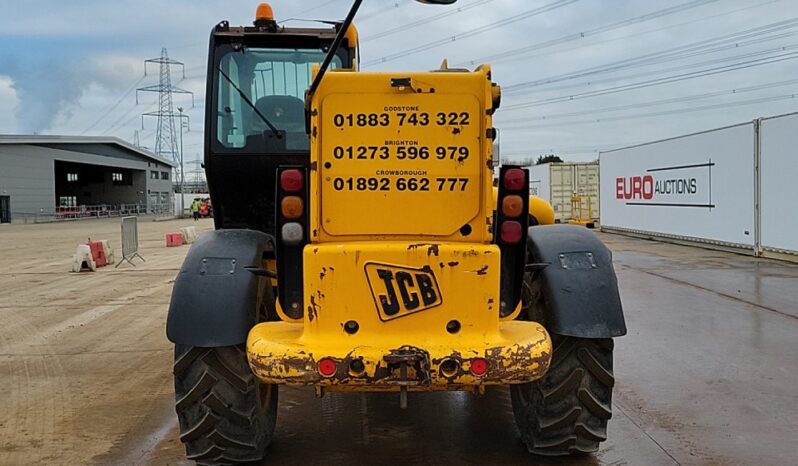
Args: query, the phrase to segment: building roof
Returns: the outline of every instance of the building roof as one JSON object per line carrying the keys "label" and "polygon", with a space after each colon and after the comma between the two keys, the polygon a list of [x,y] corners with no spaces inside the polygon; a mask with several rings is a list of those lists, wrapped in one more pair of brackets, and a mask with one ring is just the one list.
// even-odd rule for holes
{"label": "building roof", "polygon": [[18,144],[41,145],[68,145],[72,144],[77,145],[109,145],[138,156],[158,162],[173,167],[178,166],[175,162],[161,157],[148,150],[135,146],[117,137],[103,136],[70,136],[48,135],[0,135],[0,144]]}

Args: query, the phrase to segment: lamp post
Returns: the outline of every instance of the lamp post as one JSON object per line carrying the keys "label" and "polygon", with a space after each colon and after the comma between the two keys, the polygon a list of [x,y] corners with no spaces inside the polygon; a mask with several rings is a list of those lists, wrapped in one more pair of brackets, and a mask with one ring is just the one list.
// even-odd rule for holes
{"label": "lamp post", "polygon": [[179,153],[180,173],[179,184],[180,206],[180,213],[179,217],[182,218],[184,214],[184,176],[183,153],[183,107],[178,107],[177,109],[180,115],[179,121],[180,127],[180,149]]}

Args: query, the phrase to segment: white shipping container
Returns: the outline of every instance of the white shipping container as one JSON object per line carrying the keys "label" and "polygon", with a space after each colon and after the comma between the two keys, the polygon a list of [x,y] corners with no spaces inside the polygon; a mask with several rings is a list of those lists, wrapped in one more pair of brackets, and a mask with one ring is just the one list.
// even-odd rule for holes
{"label": "white shipping container", "polygon": [[550,163],[532,166],[530,170],[530,193],[546,200],[553,206],[556,220],[566,222],[572,218],[574,214],[578,216],[579,212],[571,213],[572,206],[571,199],[572,195],[580,195],[582,199],[583,210],[582,215],[588,217],[588,197],[591,203],[593,220],[599,219],[600,209],[599,170],[598,161],[594,162],[578,162]]}
{"label": "white shipping container", "polygon": [[762,249],[783,252],[798,253],[798,216],[794,196],[796,180],[798,180],[798,113],[760,120],[760,126],[760,211],[760,242]]}
{"label": "white shipping container", "polygon": [[601,153],[600,158],[601,180],[601,226],[605,228],[724,244],[752,249],[755,243],[754,180],[754,133],[753,122]]}

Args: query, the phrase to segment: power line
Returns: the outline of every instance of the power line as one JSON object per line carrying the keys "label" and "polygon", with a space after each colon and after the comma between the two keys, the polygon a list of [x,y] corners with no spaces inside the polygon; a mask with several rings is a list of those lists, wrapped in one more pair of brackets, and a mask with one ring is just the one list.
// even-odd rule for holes
{"label": "power line", "polygon": [[[588,86],[594,86],[598,84],[620,82],[643,77],[654,76],[658,76],[669,73],[693,69],[700,67],[741,60],[764,56],[771,54],[784,52],[798,47],[798,44],[791,44],[758,51],[697,62],[668,68],[664,68],[619,76],[614,76],[601,79],[596,79],[586,82],[573,83],[536,90],[528,90],[524,91],[524,95],[539,93],[548,93],[552,91]],[[507,107],[511,110],[516,104]]]}
{"label": "power line", "polygon": [[389,29],[377,33],[369,36],[364,37],[364,40],[373,40],[385,37],[396,33],[401,32],[430,23],[449,16],[457,14],[494,1],[495,0],[477,0],[473,2],[453,9],[448,9],[444,12],[436,15],[427,16],[423,18]]}
{"label": "power line", "polygon": [[542,121],[546,121],[564,118],[575,117],[593,114],[614,112],[677,103],[681,103],[727,95],[733,95],[791,85],[798,84],[798,78],[781,81],[725,90],[657,100],[644,102],[638,102],[630,104],[596,109],[555,114],[519,119],[514,119],[514,122],[508,125],[501,125],[501,128],[506,129],[517,127],[528,127],[520,122]]}
{"label": "power line", "polygon": [[[798,58],[798,52],[791,52],[778,55],[735,63],[727,65],[653,79],[602,89],[569,95],[555,97],[510,105],[503,108],[505,112],[542,105],[570,101],[604,95],[622,92],[682,81],[695,78],[708,76],[775,63]],[[794,49],[796,46],[789,47]]]}
{"label": "power line", "polygon": [[114,103],[104,112],[92,123],[79,134],[83,135],[92,129],[98,124],[106,118],[111,112],[117,108],[126,97],[128,97],[131,92],[133,92],[138,84],[141,83],[145,76],[142,76],[125,91],[123,93],[118,100]]}
{"label": "power line", "polygon": [[[138,104],[130,108],[107,128],[102,133],[103,135],[108,134],[129,124],[140,117],[140,114],[133,115],[132,117],[124,121],[121,121],[133,112],[137,110]],[[158,103],[158,101],[156,101],[144,109],[143,113],[148,113],[152,111]],[[200,104],[199,106],[200,108],[205,104]],[[143,136],[140,138],[145,139]],[[154,133],[154,129],[152,132]],[[182,82],[183,80],[179,81]]]}
{"label": "power line", "polygon": [[290,15],[287,19],[280,21],[280,23],[286,22],[288,21],[300,19],[299,17],[308,13],[322,8],[326,6],[331,4],[336,3],[336,0],[330,0],[319,4],[317,6],[306,9]]}
{"label": "power line", "polygon": [[[109,134],[117,129],[125,126],[131,122],[135,119],[139,118],[138,114],[123,122],[121,121],[133,112],[137,110],[137,105],[130,107],[130,108],[102,132],[103,135]],[[155,108],[157,101],[145,109],[145,111],[149,111]]]}
{"label": "power line", "polygon": [[[736,49],[769,41],[790,37],[798,34],[798,32],[790,32],[771,36],[767,34],[798,27],[798,18],[795,18],[735,33],[704,40],[665,50],[622,60],[567,73],[509,85],[503,86],[503,91],[508,94],[514,93],[521,89],[581,78],[597,74],[619,71],[631,67],[659,64],[732,49]],[[757,37],[765,34],[766,37]],[[746,41],[742,39],[752,39]]]}
{"label": "power line", "polygon": [[[566,48],[544,52],[525,57],[524,61],[530,61],[536,58],[547,56],[555,54],[566,55],[570,52],[588,47],[593,47],[623,40],[628,41],[631,39],[645,35],[651,34],[715,19],[753,9],[757,9],[769,4],[781,2],[783,0],[766,0],[760,3],[715,14],[705,16],[687,21],[676,23],[653,29],[647,29],[644,31],[618,36],[608,39],[581,44]],[[475,64],[475,61],[457,63],[453,66],[462,67]],[[516,59],[516,57],[511,57],[508,59],[491,61],[493,65],[512,59]]]}
{"label": "power line", "polygon": [[357,24],[361,24],[385,13],[391,11],[393,11],[402,7],[410,4],[412,2],[406,1],[398,1],[393,3],[389,6],[376,11],[367,13],[362,15],[358,15],[357,20]]}
{"label": "power line", "polygon": [[678,109],[655,112],[642,113],[613,117],[602,119],[580,120],[570,122],[532,125],[521,127],[504,128],[503,131],[527,130],[540,128],[555,127],[561,128],[575,125],[592,124],[643,118],[680,114],[734,107],[773,102],[798,98],[798,94],[781,95],[754,99],[736,102],[708,105]]}
{"label": "power line", "polygon": [[626,142],[606,144],[596,144],[580,146],[566,147],[526,148],[522,151],[520,150],[510,151],[502,150],[502,156],[509,156],[507,157],[520,156],[527,157],[531,154],[554,154],[561,155],[580,154],[597,153],[601,151],[621,147],[625,147],[643,143],[647,141],[639,141],[635,142]]}
{"label": "power line", "polygon": [[585,31],[567,35],[554,39],[515,49],[470,60],[470,63],[463,63],[472,65],[476,62],[481,63],[496,63],[505,58],[517,58],[521,55],[572,41],[581,39],[606,32],[669,15],[678,13],[718,1],[719,0],[694,0],[689,2],[660,10],[650,13],[620,21]]}
{"label": "power line", "polygon": [[[463,33],[454,35],[433,41],[424,44],[387,55],[378,59],[366,62],[361,66],[366,67],[395,60],[399,58],[415,54],[419,52],[429,50],[436,47],[487,32],[532,17],[567,6],[580,0],[558,0],[537,8],[491,23],[470,30]],[[716,0],[700,0],[703,1],[718,1]]]}

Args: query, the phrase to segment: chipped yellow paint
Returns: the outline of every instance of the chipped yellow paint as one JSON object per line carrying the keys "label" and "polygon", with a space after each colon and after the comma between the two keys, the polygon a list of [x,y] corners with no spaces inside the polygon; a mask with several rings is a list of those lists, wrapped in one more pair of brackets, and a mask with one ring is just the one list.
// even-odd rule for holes
{"label": "chipped yellow paint", "polygon": [[[352,390],[389,390],[399,386],[396,371],[390,369],[385,357],[404,346],[415,349],[424,355],[428,380],[411,371],[411,378],[417,379],[417,389],[466,389],[470,386],[527,382],[539,378],[547,369],[551,352],[550,340],[544,328],[536,322],[510,321],[500,323],[498,309],[500,255],[497,246],[455,243],[355,242],[351,243],[308,245],[304,253],[306,304],[304,322],[302,326],[283,322],[258,323],[250,333],[248,344],[250,364],[256,376],[266,383],[334,385],[352,386]],[[431,273],[441,296],[429,299],[432,307],[385,321],[380,314],[380,292],[385,298],[385,289],[370,283],[367,269],[374,264],[386,264],[386,271],[393,267]],[[318,370],[318,360],[331,357],[339,367],[333,377],[322,377]],[[479,378],[470,372],[470,366],[475,357],[488,360],[488,372]],[[364,370],[356,374],[349,371],[352,361],[360,359]],[[344,329],[348,321],[358,322],[358,331],[350,334]],[[416,282],[406,288],[419,299],[422,291]],[[460,322],[457,333],[448,332],[447,324],[454,320]],[[454,361],[454,369],[447,373],[440,366],[447,360]]]}
{"label": "chipped yellow paint", "polygon": [[[264,383],[314,385],[320,390],[392,391],[404,386],[413,391],[442,390],[483,390],[485,385],[524,383],[540,378],[549,367],[552,349],[548,332],[537,322],[499,321],[500,249],[492,244],[491,221],[494,209],[492,182],[492,115],[501,92],[491,81],[490,67],[483,66],[474,71],[371,73],[338,70],[327,73],[310,104],[309,243],[303,250],[304,315],[300,325],[289,321],[278,306],[278,313],[284,321],[259,323],[250,332],[246,347],[252,372]],[[318,363],[326,358],[333,362],[335,373],[322,376]]]}

